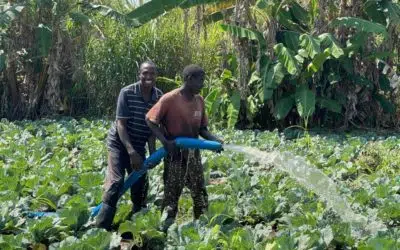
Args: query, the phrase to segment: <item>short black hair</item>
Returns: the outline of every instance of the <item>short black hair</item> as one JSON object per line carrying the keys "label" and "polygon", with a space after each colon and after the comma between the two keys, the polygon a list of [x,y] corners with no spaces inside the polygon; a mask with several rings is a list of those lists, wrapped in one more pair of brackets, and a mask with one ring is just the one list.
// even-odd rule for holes
{"label": "short black hair", "polygon": [[154,68],[157,72],[157,68],[154,62],[150,60],[145,60],[147,61],[142,62],[139,68],[139,71],[142,69],[143,65],[149,65],[153,67],[154,67]]}
{"label": "short black hair", "polygon": [[205,74],[205,73],[204,69],[197,65],[193,64],[185,67],[183,71],[183,79],[186,80],[190,77],[195,77],[204,76]]}

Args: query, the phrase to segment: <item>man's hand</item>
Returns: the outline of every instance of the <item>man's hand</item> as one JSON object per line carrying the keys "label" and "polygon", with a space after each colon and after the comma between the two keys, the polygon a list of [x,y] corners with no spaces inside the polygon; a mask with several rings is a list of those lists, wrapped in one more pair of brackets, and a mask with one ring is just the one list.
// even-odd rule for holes
{"label": "man's hand", "polygon": [[224,142],[223,139],[219,138],[218,139],[216,136],[215,141],[221,144],[221,146],[222,144],[221,149],[216,150],[217,153],[222,153],[220,152],[224,151],[223,146]]}
{"label": "man's hand", "polygon": [[216,141],[223,145],[224,144],[224,140],[220,138],[216,138],[215,141]]}
{"label": "man's hand", "polygon": [[167,140],[163,143],[165,148],[169,154],[172,154],[174,151],[176,147],[175,141],[173,140]]}
{"label": "man's hand", "polygon": [[143,159],[142,158],[136,151],[132,149],[133,150],[129,150],[128,154],[129,154],[130,161],[132,169],[135,171],[137,171],[141,169],[143,163]]}
{"label": "man's hand", "polygon": [[149,161],[146,165],[146,166],[148,169],[152,169],[157,166],[157,164],[153,164],[155,163]]}

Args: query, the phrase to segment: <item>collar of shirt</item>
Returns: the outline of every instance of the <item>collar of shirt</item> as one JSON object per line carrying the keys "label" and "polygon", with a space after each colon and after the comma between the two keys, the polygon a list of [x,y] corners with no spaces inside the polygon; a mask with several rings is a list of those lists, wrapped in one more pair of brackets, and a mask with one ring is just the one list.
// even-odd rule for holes
{"label": "collar of shirt", "polygon": [[[141,82],[140,81],[136,83],[136,87],[135,91],[138,95],[142,96],[141,86]],[[155,88],[156,87],[152,87],[152,93],[151,97],[152,101],[157,101],[157,92]]]}

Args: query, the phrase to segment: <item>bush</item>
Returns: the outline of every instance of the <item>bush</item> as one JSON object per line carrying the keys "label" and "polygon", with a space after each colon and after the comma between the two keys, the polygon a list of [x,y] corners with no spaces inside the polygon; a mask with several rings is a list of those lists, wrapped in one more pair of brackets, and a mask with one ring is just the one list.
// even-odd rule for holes
{"label": "bush", "polygon": [[[82,96],[89,92],[86,97],[88,105],[88,113],[95,116],[109,114],[114,112],[118,94],[121,88],[138,80],[139,65],[144,61],[149,59],[155,62],[158,68],[159,86],[166,92],[178,86],[177,83],[168,82],[165,78],[174,78],[179,75],[186,64],[196,63],[204,67],[208,74],[219,66],[219,58],[215,53],[220,40],[223,36],[217,26],[211,25],[207,30],[208,37],[206,41],[201,35],[197,36],[200,40],[195,39],[194,30],[189,28],[190,43],[185,45],[185,38],[182,10],[178,9],[139,28],[129,28],[116,21],[99,17],[95,18],[106,38],[105,40],[93,38],[89,41],[86,51],[85,71],[87,80],[82,83]],[[194,20],[190,20],[189,27],[193,27]],[[186,54],[185,49],[191,52]]]}

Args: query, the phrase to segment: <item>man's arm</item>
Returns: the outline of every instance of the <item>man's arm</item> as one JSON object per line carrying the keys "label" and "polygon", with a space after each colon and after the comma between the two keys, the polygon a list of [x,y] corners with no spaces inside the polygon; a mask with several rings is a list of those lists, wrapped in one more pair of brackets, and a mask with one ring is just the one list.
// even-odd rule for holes
{"label": "man's arm", "polygon": [[150,136],[148,140],[148,147],[150,155],[154,153],[156,150],[156,137],[154,134]]}
{"label": "man's arm", "polygon": [[224,143],[223,140],[217,137],[210,132],[207,127],[202,127],[200,130],[200,136],[207,140],[216,141],[222,144]]}
{"label": "man's arm", "polygon": [[216,141],[222,144],[223,144],[223,140],[217,137],[208,130],[208,118],[206,113],[204,100],[201,96],[202,106],[202,116],[200,128],[199,133],[200,136],[207,140]]}
{"label": "man's arm", "polygon": [[122,143],[125,147],[129,155],[131,164],[133,165],[132,167],[137,170],[140,169],[141,165],[142,165],[143,161],[141,157],[136,151],[133,147],[130,141],[129,135],[127,129],[127,119],[117,119],[117,128],[118,134]]}
{"label": "man's arm", "polygon": [[127,129],[127,119],[123,119],[119,118],[121,119],[117,119],[117,130],[121,141],[125,147],[128,152],[128,153],[134,151],[135,151],[130,141],[129,135]]}
{"label": "man's arm", "polygon": [[174,141],[170,141],[166,139],[159,125],[156,124],[151,121],[147,118],[146,117],[146,122],[148,126],[152,131],[154,136],[159,139],[164,146],[166,148],[168,152],[172,152],[175,146],[174,145]]}

